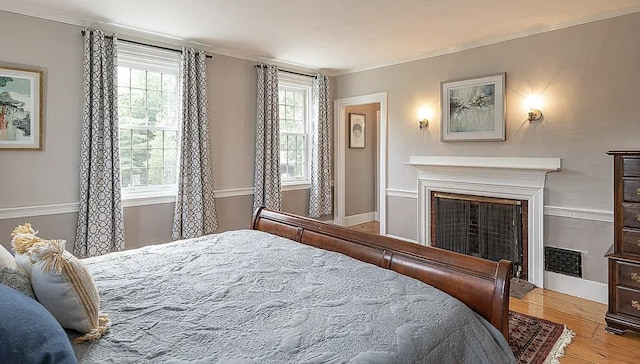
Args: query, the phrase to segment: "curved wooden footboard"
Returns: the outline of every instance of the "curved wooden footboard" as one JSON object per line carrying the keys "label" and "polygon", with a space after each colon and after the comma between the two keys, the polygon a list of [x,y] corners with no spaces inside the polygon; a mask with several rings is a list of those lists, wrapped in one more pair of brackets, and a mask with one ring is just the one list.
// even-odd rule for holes
{"label": "curved wooden footboard", "polygon": [[260,208],[255,211],[252,224],[252,229],[270,233],[312,246],[341,253],[362,261],[395,271],[401,274],[418,279],[447,293],[461,301],[483,317],[499,330],[508,338],[509,286],[514,264],[506,260],[496,262],[456,253],[433,247],[418,245],[383,236],[363,233],[291,214],[273,211],[265,208]]}

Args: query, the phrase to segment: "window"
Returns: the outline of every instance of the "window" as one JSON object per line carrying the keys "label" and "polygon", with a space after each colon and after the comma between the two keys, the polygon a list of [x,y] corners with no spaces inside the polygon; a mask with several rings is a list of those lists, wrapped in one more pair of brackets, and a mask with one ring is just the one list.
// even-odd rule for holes
{"label": "window", "polygon": [[178,81],[179,63],[178,55],[173,52],[168,52],[125,44],[118,47],[118,108],[122,191],[124,198],[176,194],[179,156],[179,140],[180,130]]}
{"label": "window", "polygon": [[303,184],[309,184],[309,179],[310,121],[311,89],[312,85],[310,78],[294,77],[288,74],[279,73],[279,107],[280,129],[280,170],[282,185]]}

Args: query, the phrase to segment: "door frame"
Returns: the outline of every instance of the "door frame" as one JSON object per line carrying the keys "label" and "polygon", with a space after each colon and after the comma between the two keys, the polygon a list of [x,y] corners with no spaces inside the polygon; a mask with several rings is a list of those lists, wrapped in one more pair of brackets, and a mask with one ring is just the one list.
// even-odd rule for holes
{"label": "door frame", "polygon": [[346,174],[345,167],[346,142],[347,138],[346,133],[346,107],[351,106],[375,103],[380,103],[380,124],[378,130],[378,138],[377,142],[379,155],[378,162],[378,171],[379,171],[377,196],[379,201],[379,209],[380,235],[386,235],[387,226],[386,221],[386,202],[387,162],[387,92],[382,92],[378,93],[338,99],[334,100],[334,197],[335,206],[334,211],[334,223],[340,225],[344,225],[345,211],[345,178]]}

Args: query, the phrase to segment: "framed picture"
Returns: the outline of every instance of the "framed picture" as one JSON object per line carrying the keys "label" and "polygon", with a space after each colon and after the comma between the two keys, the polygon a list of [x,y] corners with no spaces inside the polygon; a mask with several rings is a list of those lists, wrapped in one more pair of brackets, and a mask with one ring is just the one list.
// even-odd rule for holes
{"label": "framed picture", "polygon": [[350,130],[349,135],[349,148],[365,148],[365,114],[349,113]]}
{"label": "framed picture", "polygon": [[42,150],[42,133],[43,125],[42,94],[43,70],[32,70],[8,67],[0,67],[0,150]]}
{"label": "framed picture", "polygon": [[442,117],[441,128],[441,141],[445,142],[464,141],[505,141],[505,116],[506,112],[505,93],[505,72],[478,78],[441,82],[441,113]]}

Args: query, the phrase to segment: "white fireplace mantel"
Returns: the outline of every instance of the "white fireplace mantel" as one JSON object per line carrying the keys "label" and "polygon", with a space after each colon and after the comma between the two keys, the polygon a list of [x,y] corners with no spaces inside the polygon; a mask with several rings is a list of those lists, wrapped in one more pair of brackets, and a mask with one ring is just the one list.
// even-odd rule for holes
{"label": "white fireplace mantel", "polygon": [[431,192],[444,192],[523,200],[528,201],[528,263],[529,281],[539,287],[543,287],[544,265],[543,235],[544,229],[543,209],[544,205],[544,189],[547,172],[558,171],[561,167],[561,158],[480,157],[440,156],[411,156],[408,164],[418,169],[418,239],[421,244],[430,245],[431,239],[430,213],[431,209]]}

